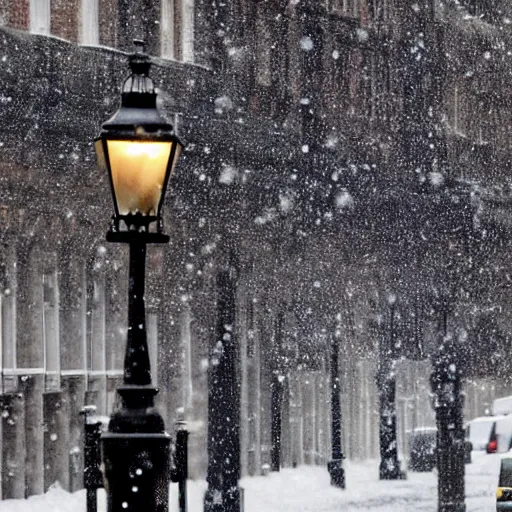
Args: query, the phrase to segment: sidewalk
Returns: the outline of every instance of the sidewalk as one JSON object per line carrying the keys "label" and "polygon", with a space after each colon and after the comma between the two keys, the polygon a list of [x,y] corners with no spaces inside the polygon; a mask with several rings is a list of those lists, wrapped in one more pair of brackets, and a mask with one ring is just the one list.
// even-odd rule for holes
{"label": "sidewalk", "polygon": [[[437,477],[436,473],[409,473],[406,481],[378,481],[378,462],[373,461],[365,463],[346,463],[347,490],[340,490],[330,487],[328,473],[324,467],[304,466],[294,469],[286,469],[265,477],[250,477],[242,479],[241,485],[245,490],[245,512],[338,512],[367,511],[390,512],[435,512],[437,505]],[[491,512],[495,510],[495,497],[499,460],[498,456],[476,453],[472,464],[466,465],[466,476],[467,512]],[[0,512],[74,512],[85,511],[85,491],[70,494],[56,487],[43,496],[32,497],[27,500],[12,500],[0,502]],[[205,481],[188,481],[189,512],[202,512],[202,502],[206,485]],[[171,488],[171,499],[170,512],[177,512],[177,489],[174,484]],[[98,512],[106,512],[105,497],[102,491]]]}

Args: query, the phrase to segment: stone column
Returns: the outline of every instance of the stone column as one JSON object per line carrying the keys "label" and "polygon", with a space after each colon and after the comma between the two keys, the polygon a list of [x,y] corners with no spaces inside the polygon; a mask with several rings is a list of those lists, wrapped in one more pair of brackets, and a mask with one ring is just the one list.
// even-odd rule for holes
{"label": "stone column", "polygon": [[19,241],[17,256],[17,288],[16,292],[17,306],[17,366],[20,371],[19,390],[24,395],[25,415],[25,437],[24,442],[25,454],[24,469],[20,468],[18,477],[22,479],[24,471],[25,491],[25,496],[42,493],[44,489],[43,464],[43,405],[42,400],[44,388],[43,359],[43,288],[41,266],[41,259],[32,239]]}
{"label": "stone column", "polygon": [[3,390],[0,407],[2,426],[1,430],[2,464],[2,499],[19,499],[25,497],[25,466],[24,397],[18,391],[18,378],[16,372],[17,363],[16,359],[17,325],[16,313],[17,309],[17,248],[15,239],[10,239],[4,250],[5,258],[2,267],[3,272],[2,321],[2,334]]}
{"label": "stone column", "polygon": [[127,297],[126,288],[128,280],[126,270],[121,259],[116,257],[110,259],[111,263],[106,270],[106,281],[105,304],[106,315],[105,322],[105,350],[107,379],[106,390],[106,404],[107,414],[111,413],[115,407],[117,398],[116,388],[122,384],[124,361],[124,352],[126,344],[127,322]]}
{"label": "stone column", "polygon": [[298,372],[291,375],[289,379],[290,385],[290,398],[291,446],[291,462],[293,468],[304,463],[304,431],[303,427],[304,419],[302,403],[301,381],[300,374]]}
{"label": "stone column", "polygon": [[80,413],[85,403],[86,379],[86,281],[84,260],[80,258],[79,246],[71,239],[67,239],[62,242],[59,258],[60,282],[60,309],[61,385],[65,405],[64,412],[68,422],[67,439],[62,439],[68,446],[69,466],[69,489],[73,492],[81,488],[83,479],[82,475],[83,467],[82,447],[83,443],[83,419]]}
{"label": "stone column", "polygon": [[23,499],[25,496],[25,455],[26,451],[24,425],[25,425],[25,403],[23,394],[12,392],[1,395],[0,399],[1,421],[2,445],[2,499]]}
{"label": "stone column", "polygon": [[260,422],[261,428],[260,432],[261,446],[261,470],[266,471],[270,470],[271,423],[271,402],[272,358],[273,356],[271,338],[272,337],[271,326],[273,322],[272,312],[270,308],[266,307],[260,319],[260,359],[261,363],[259,369],[260,379]]}
{"label": "stone column", "polygon": [[249,475],[253,476],[261,474],[261,383],[260,379],[261,375],[261,331],[259,328],[259,312],[258,303],[254,303],[255,297],[251,295],[250,300],[250,314],[248,319],[247,342],[247,393],[249,421],[248,428],[248,446],[247,469]]}
{"label": "stone column", "polygon": [[69,489],[69,467],[68,448],[66,444],[68,424],[63,407],[64,403],[60,385],[60,350],[59,309],[60,299],[56,253],[49,248],[44,254],[43,289],[44,306],[43,311],[44,361],[45,381],[45,390],[43,395],[44,447],[44,487],[45,491],[57,481],[65,489]]}
{"label": "stone column", "polygon": [[240,442],[241,450],[240,454],[241,474],[242,477],[248,473],[250,442],[249,440],[252,418],[249,401],[249,391],[250,385],[248,381],[249,362],[248,351],[248,322],[250,297],[246,296],[245,287],[241,286],[238,302],[241,306],[237,312],[239,320],[238,325],[238,335],[240,347],[240,383],[241,387],[240,428]]}
{"label": "stone column", "polygon": [[99,414],[107,415],[106,378],[106,281],[104,271],[90,269],[88,273],[87,286],[87,335],[88,373],[86,397],[86,403],[90,405],[95,405]]}
{"label": "stone column", "polygon": [[309,371],[302,374],[302,384],[303,410],[304,432],[304,463],[311,465],[315,464],[316,432],[316,396],[315,377],[313,372]]}
{"label": "stone column", "polygon": [[190,477],[195,478],[205,478],[208,462],[207,456],[208,400],[208,377],[209,365],[208,352],[212,334],[215,329],[215,310],[212,306],[215,302],[211,285],[210,276],[205,275],[205,282],[201,290],[195,292],[197,299],[191,306],[190,317],[188,346],[185,352],[190,360],[185,367],[189,366],[189,373],[186,380],[188,390],[185,394],[185,402],[187,406],[186,419],[192,425],[196,425],[191,431],[189,442],[191,460],[190,467],[194,472]]}

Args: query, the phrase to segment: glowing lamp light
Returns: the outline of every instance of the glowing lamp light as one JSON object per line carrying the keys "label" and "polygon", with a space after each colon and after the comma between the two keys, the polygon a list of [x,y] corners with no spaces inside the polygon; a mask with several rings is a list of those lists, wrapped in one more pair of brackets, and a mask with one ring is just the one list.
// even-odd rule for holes
{"label": "glowing lamp light", "polygon": [[114,204],[114,229],[119,230],[121,220],[130,229],[148,228],[151,222],[157,221],[157,229],[161,230],[161,210],[168,182],[178,160],[182,146],[171,125],[159,113],[156,104],[156,94],[153,83],[149,75],[151,63],[148,56],[139,49],[130,59],[131,75],[126,81],[123,87],[121,107],[111,119],[103,124],[101,132],[94,142],[99,165],[109,174]]}

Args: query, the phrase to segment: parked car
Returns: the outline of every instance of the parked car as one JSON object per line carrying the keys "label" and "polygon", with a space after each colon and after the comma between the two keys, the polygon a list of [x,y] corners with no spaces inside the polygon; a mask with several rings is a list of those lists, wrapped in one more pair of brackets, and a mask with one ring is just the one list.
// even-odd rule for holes
{"label": "parked car", "polygon": [[505,455],[501,457],[500,464],[500,471],[498,485],[496,493],[496,508],[497,512],[508,510],[512,510],[512,455]]}
{"label": "parked car", "polygon": [[422,428],[420,429],[416,429],[409,433],[409,469],[412,471],[424,472],[428,471],[432,471],[436,464],[436,444],[437,428]]}

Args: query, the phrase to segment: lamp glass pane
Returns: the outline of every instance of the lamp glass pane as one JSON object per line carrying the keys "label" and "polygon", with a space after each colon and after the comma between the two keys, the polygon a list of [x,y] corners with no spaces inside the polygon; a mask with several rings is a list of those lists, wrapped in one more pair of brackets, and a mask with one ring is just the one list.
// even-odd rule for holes
{"label": "lamp glass pane", "polygon": [[182,145],[178,143],[175,151],[174,158],[173,163],[172,161],[171,176],[173,174],[177,164],[181,155],[182,147]]}
{"label": "lamp glass pane", "polygon": [[97,161],[99,166],[102,171],[106,171],[107,169],[103,145],[103,140],[99,139],[95,141],[95,149],[97,157]]}
{"label": "lamp glass pane", "polygon": [[161,195],[173,142],[162,142],[127,140],[109,140],[107,144],[113,184],[119,213],[123,215],[139,213],[146,215],[156,215]]}

